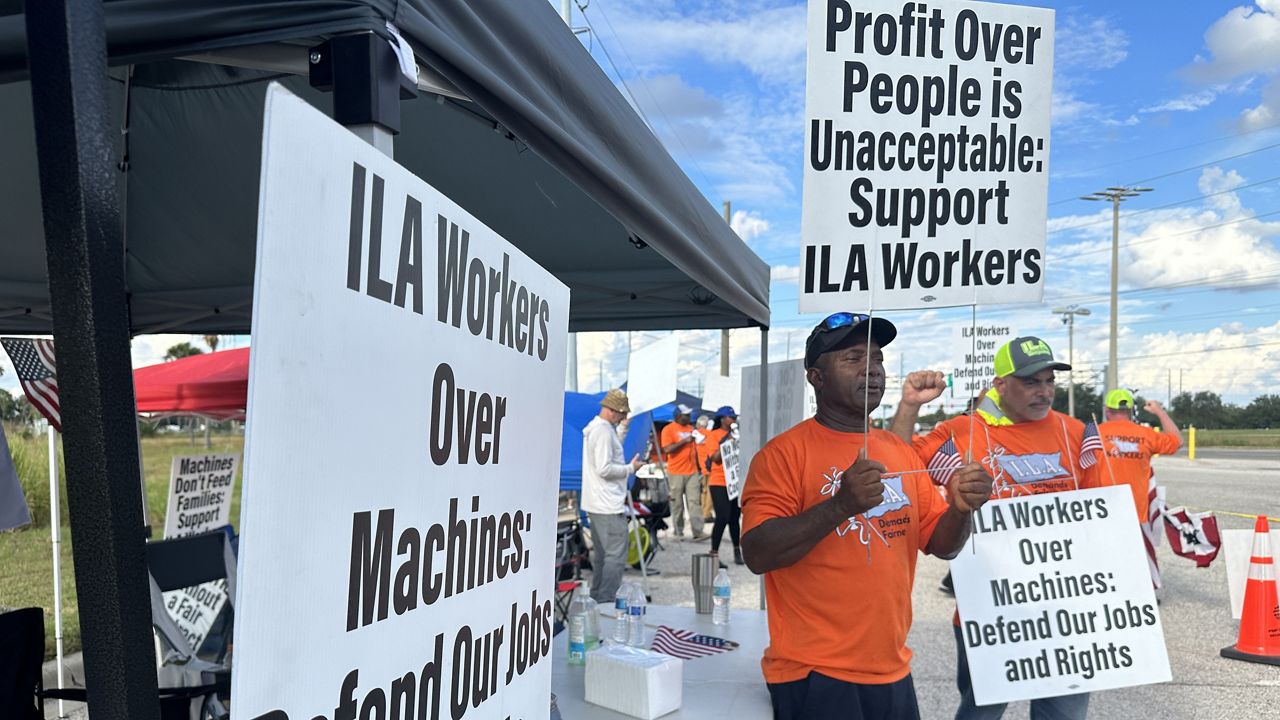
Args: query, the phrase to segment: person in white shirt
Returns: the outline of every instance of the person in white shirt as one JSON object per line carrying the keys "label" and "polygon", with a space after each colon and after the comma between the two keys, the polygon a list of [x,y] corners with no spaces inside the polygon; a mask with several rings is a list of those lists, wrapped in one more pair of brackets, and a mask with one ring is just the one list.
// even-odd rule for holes
{"label": "person in white shirt", "polygon": [[611,604],[621,583],[627,552],[627,523],[624,511],[628,479],[642,464],[638,455],[628,463],[624,459],[618,426],[629,414],[629,403],[626,395],[621,389],[610,389],[600,403],[601,411],[583,430],[582,508],[588,515],[593,546],[592,557],[593,572],[590,595],[598,604]]}

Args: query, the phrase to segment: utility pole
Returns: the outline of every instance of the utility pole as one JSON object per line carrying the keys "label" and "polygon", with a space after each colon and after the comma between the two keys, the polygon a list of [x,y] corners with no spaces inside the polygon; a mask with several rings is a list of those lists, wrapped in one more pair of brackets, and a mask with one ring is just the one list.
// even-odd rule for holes
{"label": "utility pole", "polygon": [[[730,376],[729,363],[729,329],[722,329],[721,336],[720,361],[720,375],[726,377]],[[723,204],[724,217],[726,224],[731,225],[731,203],[727,199]]]}
{"label": "utility pole", "polygon": [[1167,400],[1166,404],[1171,407],[1171,402],[1172,396],[1171,392],[1172,372],[1171,368],[1168,369],[1167,388]]}
{"label": "utility pole", "polygon": [[1153,189],[1144,187],[1109,187],[1103,191],[1099,191],[1087,196],[1082,196],[1081,200],[1100,201],[1106,200],[1112,203],[1113,215],[1111,253],[1110,302],[1110,329],[1108,367],[1105,392],[1118,386],[1117,342],[1118,338],[1118,234],[1119,230],[1118,219],[1120,202]]}
{"label": "utility pole", "polygon": [[[1061,321],[1068,326],[1069,342],[1069,349],[1068,364],[1073,366],[1074,332],[1074,319],[1076,315],[1085,316],[1091,315],[1091,311],[1086,308],[1080,308],[1075,304],[1064,307],[1054,308],[1052,312],[1063,316]],[[1074,418],[1074,369],[1068,371],[1068,415]]]}

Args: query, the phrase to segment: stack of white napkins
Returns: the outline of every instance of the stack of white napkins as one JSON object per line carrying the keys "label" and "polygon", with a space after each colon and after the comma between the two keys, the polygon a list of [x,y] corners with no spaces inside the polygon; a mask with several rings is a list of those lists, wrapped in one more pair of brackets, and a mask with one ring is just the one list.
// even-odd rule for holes
{"label": "stack of white napkins", "polygon": [[683,664],[681,659],[639,648],[622,645],[609,645],[587,653],[585,677],[585,701],[643,720],[652,720],[680,708],[682,700]]}

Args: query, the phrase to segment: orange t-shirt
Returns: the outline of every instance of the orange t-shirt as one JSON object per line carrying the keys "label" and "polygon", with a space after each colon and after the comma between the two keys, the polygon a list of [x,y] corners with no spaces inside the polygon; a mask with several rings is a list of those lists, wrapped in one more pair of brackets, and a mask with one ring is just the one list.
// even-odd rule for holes
{"label": "orange t-shirt", "polygon": [[1100,462],[1085,470],[1080,464],[1080,449],[1083,442],[1084,423],[1054,410],[1045,417],[1038,421],[1013,424],[990,424],[978,416],[971,421],[968,415],[957,416],[940,423],[930,433],[913,438],[913,446],[923,462],[928,463],[947,440],[953,437],[961,458],[965,458],[972,435],[972,458],[983,465],[994,480],[991,498],[996,499],[1095,487],[1106,484],[1100,472]]}
{"label": "orange t-shirt", "polygon": [[[896,682],[910,673],[911,650],[905,645],[912,618],[911,596],[917,553],[926,547],[938,521],[949,505],[941,490],[933,485],[926,473],[892,474],[923,469],[919,459],[902,440],[885,431],[871,431],[870,457],[887,466],[885,501],[876,508],[842,522],[797,563],[765,574],[770,640],[762,661],[763,675],[769,684],[801,680],[813,671],[852,683],[881,684]],[[856,459],[865,442],[863,434],[834,431],[809,418],[773,439],[753,458],[742,494],[743,535],[771,519],[794,516],[831,499],[843,473]]]}
{"label": "orange t-shirt", "polygon": [[1117,484],[1122,483],[1128,484],[1131,490],[1139,520],[1146,523],[1149,507],[1149,481],[1152,474],[1150,458],[1158,454],[1171,455],[1181,447],[1181,438],[1175,433],[1160,433],[1127,420],[1110,420],[1099,425],[1099,431],[1102,437],[1106,454],[1103,473],[1109,473]]}
{"label": "orange t-shirt", "polygon": [[[706,439],[700,447],[702,457],[708,457],[719,450],[721,442],[729,435],[729,430],[722,428],[716,428],[706,431]],[[710,468],[708,486],[727,486],[722,458],[710,459]]]}
{"label": "orange t-shirt", "polygon": [[[960,457],[964,459],[972,436],[972,458],[981,463],[994,480],[990,499],[997,499],[1096,487],[1104,485],[1098,462],[1086,470],[1080,466],[1080,448],[1083,443],[1084,425],[1081,421],[1056,411],[1051,411],[1043,420],[1013,424],[990,424],[979,415],[971,419],[969,415],[956,416],[938,424],[929,434],[913,437],[913,446],[922,461],[928,463],[948,439],[954,438]],[[953,623],[959,627],[958,611],[953,616]]]}
{"label": "orange t-shirt", "polygon": [[[674,452],[664,454],[668,473],[678,475],[699,474],[696,444],[692,442],[683,446]],[[664,426],[660,438],[660,443],[664,447],[690,436],[695,429],[692,425],[680,425],[675,422],[671,422]]]}

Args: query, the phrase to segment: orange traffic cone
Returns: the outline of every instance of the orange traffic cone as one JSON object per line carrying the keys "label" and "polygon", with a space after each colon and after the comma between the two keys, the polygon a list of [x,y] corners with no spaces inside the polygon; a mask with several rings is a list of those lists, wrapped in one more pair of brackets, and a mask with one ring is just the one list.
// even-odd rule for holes
{"label": "orange traffic cone", "polygon": [[1265,516],[1258,516],[1255,526],[1255,533],[1241,619],[1239,639],[1236,644],[1222,649],[1221,655],[1228,658],[1276,665],[1280,665],[1280,599],[1277,594],[1276,574],[1270,547],[1269,526]]}

